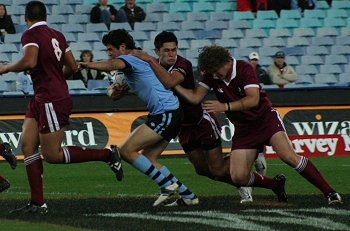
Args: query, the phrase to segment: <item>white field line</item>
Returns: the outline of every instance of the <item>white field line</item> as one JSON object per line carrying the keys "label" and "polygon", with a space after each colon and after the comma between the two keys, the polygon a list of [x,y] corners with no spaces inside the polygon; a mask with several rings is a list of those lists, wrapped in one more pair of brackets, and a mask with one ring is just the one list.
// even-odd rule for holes
{"label": "white field line", "polygon": [[[166,221],[197,224],[223,228],[232,228],[242,230],[275,230],[267,223],[284,224],[290,226],[294,225],[299,226],[307,226],[316,230],[350,230],[350,226],[333,220],[332,217],[341,216],[350,216],[350,211],[348,210],[330,208],[322,207],[323,208],[307,209],[267,209],[263,210],[259,209],[250,209],[241,211],[237,214],[217,211],[197,211],[171,212],[149,213],[145,212],[141,213],[110,213],[88,214],[85,216],[101,216],[106,217],[143,219],[144,220]],[[309,215],[300,215],[300,212],[315,213],[313,216]],[[245,213],[251,213],[255,215],[249,215]]]}

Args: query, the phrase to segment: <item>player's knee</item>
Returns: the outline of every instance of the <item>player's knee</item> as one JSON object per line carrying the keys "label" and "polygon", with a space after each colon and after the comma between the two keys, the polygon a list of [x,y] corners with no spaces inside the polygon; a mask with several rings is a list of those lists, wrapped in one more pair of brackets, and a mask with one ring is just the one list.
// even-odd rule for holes
{"label": "player's knee", "polygon": [[232,182],[237,186],[246,186],[249,180],[245,175],[236,173],[231,171],[230,175],[231,175]]}
{"label": "player's knee", "polygon": [[51,152],[46,152],[42,150],[42,152],[41,153],[44,158],[44,159],[46,162],[54,164],[55,163],[63,163],[63,154],[61,155],[58,151],[57,153]]}
{"label": "player's knee", "polygon": [[139,155],[137,151],[133,151],[130,147],[129,149],[128,146],[122,145],[120,148],[120,154],[123,160],[127,161],[129,163],[133,163],[138,156]]}
{"label": "player's knee", "polygon": [[44,158],[45,161],[52,164],[58,163],[62,163],[62,159],[51,155],[48,156],[43,154]]}

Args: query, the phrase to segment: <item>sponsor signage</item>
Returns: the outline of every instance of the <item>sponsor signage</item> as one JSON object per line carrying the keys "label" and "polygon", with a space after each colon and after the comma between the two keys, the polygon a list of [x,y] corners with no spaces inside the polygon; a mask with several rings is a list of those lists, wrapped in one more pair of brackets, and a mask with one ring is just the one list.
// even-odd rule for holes
{"label": "sponsor signage", "polygon": [[[281,115],[287,132],[294,148],[297,153],[308,157],[317,156],[322,156],[326,157],[344,155],[350,155],[350,107],[315,107],[285,108],[277,108]],[[147,112],[119,112],[117,113],[104,113],[72,114],[70,121],[70,125],[66,128],[65,135],[62,145],[72,146],[70,145],[84,146],[90,148],[102,148],[107,147],[111,144],[121,144],[131,131],[141,124],[145,122],[147,118]],[[21,158],[21,144],[20,140],[24,116],[0,116],[0,142],[10,142],[16,154]],[[230,123],[223,113],[218,113],[217,115],[222,127],[221,135],[224,152],[229,152],[231,145],[231,139],[234,134],[234,125]],[[184,154],[182,148],[176,137],[171,142],[163,154]],[[265,152],[267,157],[277,157],[271,147],[266,147]]]}

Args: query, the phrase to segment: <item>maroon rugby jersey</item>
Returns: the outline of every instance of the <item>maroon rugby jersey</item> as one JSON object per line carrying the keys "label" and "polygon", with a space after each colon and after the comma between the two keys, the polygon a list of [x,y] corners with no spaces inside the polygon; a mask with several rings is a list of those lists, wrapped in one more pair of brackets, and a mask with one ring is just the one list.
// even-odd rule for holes
{"label": "maroon rugby jersey", "polygon": [[260,91],[260,99],[259,103],[257,107],[242,111],[237,111],[225,112],[230,121],[236,126],[248,126],[253,124],[261,119],[267,111],[271,111],[272,105],[270,101],[267,97],[266,93],[261,87],[257,76],[253,66],[249,62],[241,60],[237,60],[233,59],[233,68],[232,79],[228,84],[222,80],[218,79],[213,79],[213,77],[207,75],[203,76],[200,85],[208,89],[212,88],[215,92],[217,99],[221,102],[230,102],[239,100],[246,96],[244,89],[251,87],[259,87]]}
{"label": "maroon rugby jersey", "polygon": [[[183,74],[184,78],[184,81],[180,83],[181,86],[187,89],[194,89],[195,87],[195,82],[193,74],[192,65],[190,61],[178,55],[177,54],[177,59],[175,64],[168,69],[169,73],[170,72],[174,70],[178,71]],[[195,105],[190,103],[180,96],[174,91],[177,96],[178,96],[180,103],[181,106],[184,113],[184,119],[182,122],[183,125],[190,125],[197,124],[201,119],[203,115],[203,110],[200,104]]]}
{"label": "maroon rugby jersey", "polygon": [[40,22],[36,23],[23,33],[21,41],[24,50],[28,46],[35,46],[39,48],[37,66],[29,70],[33,82],[34,94],[36,98],[45,102],[56,101],[70,97],[67,84],[63,74],[64,54],[70,49],[62,33],[47,26],[46,22]]}

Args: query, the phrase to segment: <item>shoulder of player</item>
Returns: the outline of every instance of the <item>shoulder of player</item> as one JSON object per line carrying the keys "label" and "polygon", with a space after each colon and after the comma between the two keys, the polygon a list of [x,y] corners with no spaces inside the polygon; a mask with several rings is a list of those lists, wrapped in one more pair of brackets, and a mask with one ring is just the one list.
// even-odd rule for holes
{"label": "shoulder of player", "polygon": [[187,59],[179,55],[177,56],[177,60],[175,64],[175,67],[180,66],[184,66],[184,65],[192,68],[192,63]]}
{"label": "shoulder of player", "polygon": [[237,72],[238,70],[244,72],[250,70],[254,70],[254,68],[252,64],[245,60],[237,60],[237,65],[236,63]]}

